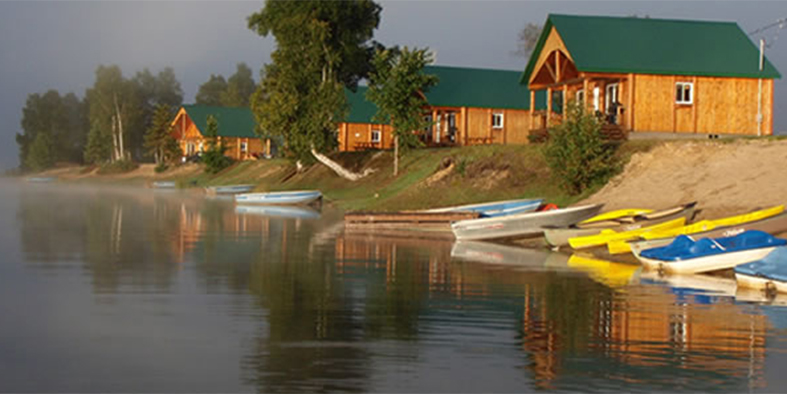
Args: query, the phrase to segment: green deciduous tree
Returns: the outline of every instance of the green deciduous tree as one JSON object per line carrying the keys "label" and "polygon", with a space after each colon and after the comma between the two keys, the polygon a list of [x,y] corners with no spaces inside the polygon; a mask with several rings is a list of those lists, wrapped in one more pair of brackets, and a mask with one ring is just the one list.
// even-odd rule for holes
{"label": "green deciduous tree", "polygon": [[173,114],[171,108],[165,104],[158,104],[155,110],[152,123],[145,134],[144,141],[144,146],[150,156],[152,156],[157,166],[161,167],[181,156],[181,151],[176,139],[172,136],[172,129],[171,122]]}
{"label": "green deciduous tree", "polygon": [[140,115],[136,122],[129,128],[129,148],[137,159],[141,159],[148,151],[144,146],[144,136],[153,124],[155,110],[158,105],[166,105],[173,109],[182,105],[183,97],[182,90],[172,68],[166,67],[155,76],[147,68],[137,73],[132,80],[139,102]]}
{"label": "green deciduous tree", "polygon": [[223,76],[211,74],[210,79],[199,87],[198,93],[195,98],[196,103],[201,105],[220,106],[222,105],[222,95],[227,89],[227,83]]}
{"label": "green deciduous tree", "polygon": [[98,124],[94,123],[88,134],[87,141],[84,152],[84,162],[90,164],[102,164],[109,161],[112,153],[112,137],[109,131],[102,128]]}
{"label": "green deciduous tree", "polygon": [[431,57],[427,49],[416,49],[410,50],[406,47],[401,50],[395,48],[376,51],[373,61],[374,68],[369,77],[369,88],[367,92],[367,99],[375,104],[378,109],[375,120],[385,123],[390,123],[393,129],[394,139],[394,166],[393,175],[398,176],[398,169],[399,147],[406,149],[418,145],[419,141],[414,131],[421,130],[428,125],[423,116],[423,108],[428,104],[424,95],[428,88],[437,84],[438,80],[437,76],[423,73],[424,66],[432,62]]}
{"label": "green deciduous tree", "polygon": [[262,131],[284,139],[286,149],[295,160],[311,160],[311,151],[328,151],[336,146],[336,125],[346,114],[345,86],[354,88],[359,80],[368,74],[373,45],[370,41],[379,23],[381,7],[371,0],[359,0],[339,2],[305,1],[290,2],[267,0],[263,9],[248,18],[249,28],[264,36],[271,34],[277,39],[277,49],[271,54],[272,62],[264,68],[264,78],[252,99],[252,108]]}
{"label": "green deciduous tree", "polygon": [[26,167],[34,171],[41,171],[52,167],[54,163],[53,144],[53,140],[48,132],[42,132],[37,134],[33,142],[30,147],[29,153],[26,158]]}
{"label": "green deciduous tree", "polygon": [[89,117],[92,127],[99,127],[102,133],[109,133],[111,142],[110,161],[125,160],[130,158],[129,149],[129,141],[134,139],[129,137],[129,130],[135,130],[134,126],[139,125],[143,114],[140,95],[135,83],[123,77],[120,67],[114,66],[99,66],[96,71],[96,79],[92,88],[88,89],[86,95],[89,105]]}
{"label": "green deciduous tree", "polygon": [[211,115],[207,117],[206,134],[206,138],[208,141],[208,148],[202,156],[206,172],[213,174],[217,173],[232,164],[232,160],[228,157],[224,155],[226,148],[218,137],[218,121]]}
{"label": "green deciduous tree", "polygon": [[605,142],[601,129],[602,125],[597,117],[589,113],[581,106],[571,101],[568,106],[568,111],[562,123],[549,129],[549,140],[544,150],[545,159],[553,175],[570,194],[579,194],[591,186],[604,183],[620,169],[620,163],[616,153],[618,143]]}
{"label": "green deciduous tree", "polygon": [[27,169],[27,156],[30,149],[37,136],[42,133],[47,133],[52,145],[50,152],[52,162],[62,161],[81,162],[83,148],[85,143],[87,130],[86,107],[85,102],[81,100],[72,93],[61,96],[57,90],[50,90],[43,94],[30,94],[22,111],[22,133],[15,136],[19,149],[20,167]]}
{"label": "green deciduous tree", "polygon": [[252,77],[252,70],[244,63],[238,63],[236,73],[231,76],[227,79],[227,85],[226,89],[221,95],[221,105],[229,107],[248,107],[250,102],[250,98],[256,89],[256,84]]}

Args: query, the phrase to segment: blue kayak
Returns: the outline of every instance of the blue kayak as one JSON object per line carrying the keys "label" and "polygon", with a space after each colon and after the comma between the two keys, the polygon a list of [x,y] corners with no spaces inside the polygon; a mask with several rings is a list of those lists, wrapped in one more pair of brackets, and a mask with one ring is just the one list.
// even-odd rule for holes
{"label": "blue kayak", "polygon": [[704,238],[696,241],[691,237],[684,235],[680,235],[669,245],[662,247],[645,250],[640,253],[643,257],[665,261],[678,261],[754,249],[787,245],[787,240],[781,239],[759,230],[750,230],[732,237],[716,238]]}
{"label": "blue kayak", "polygon": [[455,206],[425,210],[424,212],[434,213],[447,212],[478,212],[481,218],[499,217],[523,213],[532,212],[538,209],[544,200],[540,198],[536,199],[525,199],[498,201],[483,203]]}

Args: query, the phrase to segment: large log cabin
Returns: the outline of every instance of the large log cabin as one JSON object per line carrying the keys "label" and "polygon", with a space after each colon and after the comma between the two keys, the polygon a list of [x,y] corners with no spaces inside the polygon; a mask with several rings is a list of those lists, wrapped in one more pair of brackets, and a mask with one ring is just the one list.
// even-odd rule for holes
{"label": "large log cabin", "polygon": [[560,121],[562,111],[568,100],[575,100],[591,111],[597,111],[611,123],[628,132],[652,132],[765,135],[773,134],[773,80],[781,75],[767,59],[763,59],[761,68],[759,50],[736,23],[619,17],[549,15],[522,77],[522,83],[529,88],[531,97],[538,91],[547,91],[548,100],[546,111],[538,111],[531,105],[531,131],[536,132]]}
{"label": "large log cabin", "polygon": [[[514,71],[436,66],[426,66],[423,73],[437,75],[439,83],[424,93],[429,105],[423,109],[425,118],[432,125],[418,134],[426,146],[446,146],[488,144],[524,144],[528,142],[529,124],[531,107],[539,109],[545,108],[545,92],[533,96],[520,84],[521,72]],[[338,138],[340,151],[352,151],[370,149],[387,149],[393,146],[392,128],[388,125],[375,122],[373,118],[377,110],[376,106],[365,99],[366,87],[359,87],[357,91],[346,93],[351,113],[339,126]],[[540,102],[531,104],[530,99]]]}
{"label": "large log cabin", "polygon": [[207,120],[210,115],[216,118],[218,125],[218,139],[226,148],[225,155],[236,160],[249,160],[271,155],[271,143],[269,139],[264,141],[254,133],[256,123],[250,109],[245,107],[222,107],[199,105],[184,105],[178,111],[172,123],[174,136],[178,141],[184,156],[188,158],[202,153],[209,148],[206,136]]}

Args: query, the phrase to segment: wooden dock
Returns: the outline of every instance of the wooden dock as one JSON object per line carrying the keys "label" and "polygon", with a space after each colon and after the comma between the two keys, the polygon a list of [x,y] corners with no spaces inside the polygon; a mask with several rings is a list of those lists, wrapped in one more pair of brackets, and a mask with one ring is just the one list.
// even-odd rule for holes
{"label": "wooden dock", "polygon": [[437,213],[417,212],[347,212],[344,219],[346,228],[368,228],[397,229],[407,228],[445,230],[450,230],[450,224],[455,221],[478,218],[480,213],[474,212],[441,212]]}

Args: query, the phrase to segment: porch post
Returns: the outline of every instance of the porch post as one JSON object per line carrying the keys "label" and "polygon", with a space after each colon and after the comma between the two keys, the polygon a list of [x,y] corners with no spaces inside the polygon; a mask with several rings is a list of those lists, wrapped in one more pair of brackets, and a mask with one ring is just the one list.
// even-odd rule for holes
{"label": "porch post", "polygon": [[567,108],[567,94],[568,92],[567,85],[563,85],[563,89],[562,106],[562,112],[563,116],[565,116]]}
{"label": "porch post", "polygon": [[530,93],[530,101],[529,105],[530,109],[529,120],[529,130],[533,130],[533,119],[535,107],[535,91],[531,90]]}
{"label": "porch post", "polygon": [[432,123],[431,127],[432,135],[432,141],[433,143],[437,140],[436,139],[437,111],[438,110],[434,109],[432,111]]}
{"label": "porch post", "polygon": [[592,99],[592,96],[590,91],[589,90],[589,82],[587,78],[586,77],[583,81],[584,101],[583,105],[586,112],[589,108],[589,104]]}
{"label": "porch post", "polygon": [[551,122],[550,121],[552,110],[552,88],[548,86],[547,91],[547,114],[546,118],[545,125],[547,128],[549,127]]}
{"label": "porch post", "polygon": [[628,131],[633,131],[633,104],[634,82],[634,78],[633,73],[629,73],[628,77],[627,90],[627,97],[626,108],[625,106],[626,111],[625,120]]}

